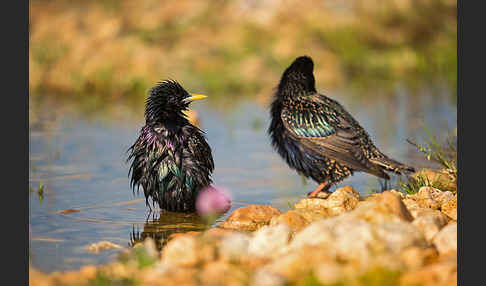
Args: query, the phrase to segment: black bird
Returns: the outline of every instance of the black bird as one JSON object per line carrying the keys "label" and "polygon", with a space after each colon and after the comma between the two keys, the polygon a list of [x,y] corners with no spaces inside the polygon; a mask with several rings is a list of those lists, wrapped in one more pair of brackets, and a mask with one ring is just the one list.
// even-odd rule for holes
{"label": "black bird", "polygon": [[303,56],[296,59],[284,72],[277,88],[271,108],[271,123],[268,130],[273,146],[286,161],[289,166],[306,177],[310,177],[320,185],[307,196],[315,198],[320,191],[327,191],[332,186],[357,171],[366,172],[387,180],[391,178],[383,171],[389,171],[399,174],[403,171],[408,172],[414,172],[413,168],[391,159],[382,153],[373,143],[368,134],[352,116],[336,101],[317,92],[315,86],[315,79],[313,73],[314,64],[311,58],[307,56]]}
{"label": "black bird", "polygon": [[185,212],[191,212],[195,210],[195,201],[200,190],[212,184],[211,175],[214,165],[210,147],[206,141],[204,134],[199,128],[191,124],[184,114],[191,102],[207,97],[199,94],[190,94],[176,81],[167,80],[160,83],[149,91],[149,95],[146,101],[145,115],[146,123],[140,131],[140,135],[134,144],[128,149],[129,155],[127,161],[132,161],[129,172],[130,185],[134,192],[142,186],[146,200],[146,204],[150,207],[148,201],[151,197],[153,205],[158,204],[160,208],[168,211]]}

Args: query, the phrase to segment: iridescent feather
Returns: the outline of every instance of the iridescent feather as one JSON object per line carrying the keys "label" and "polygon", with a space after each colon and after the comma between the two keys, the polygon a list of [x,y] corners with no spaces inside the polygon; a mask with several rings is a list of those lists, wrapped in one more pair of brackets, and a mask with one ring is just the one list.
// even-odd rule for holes
{"label": "iridescent feather", "polygon": [[187,109],[188,104],[186,100],[190,95],[175,81],[165,81],[153,88],[147,100],[145,115],[146,119],[146,124],[141,130],[137,141],[130,147],[128,160],[131,164],[129,172],[130,180],[130,186],[135,190],[143,189],[147,204],[150,199],[162,209],[171,211],[190,212],[195,210],[195,202],[199,191],[211,184],[211,174],[214,168],[214,164],[210,148],[204,137],[203,132],[197,127],[191,124],[185,116],[183,111]]}
{"label": "iridescent feather", "polygon": [[313,74],[313,60],[306,56],[298,58],[286,69],[278,86],[271,108],[271,114],[272,120],[268,130],[274,147],[290,166],[306,177],[310,177],[319,183],[327,182],[336,183],[357,171],[366,172],[388,180],[390,178],[384,171],[391,171],[397,173],[414,171],[413,168],[391,159],[378,150],[371,140],[369,135],[360,125],[338,102],[318,93],[315,88],[315,80]]}

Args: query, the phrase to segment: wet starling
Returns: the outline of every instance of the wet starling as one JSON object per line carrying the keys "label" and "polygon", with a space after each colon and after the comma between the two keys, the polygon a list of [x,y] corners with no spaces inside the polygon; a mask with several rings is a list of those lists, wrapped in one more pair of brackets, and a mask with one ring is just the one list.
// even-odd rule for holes
{"label": "wet starling", "polygon": [[192,101],[205,98],[205,95],[189,94],[177,81],[164,81],[150,90],[146,104],[145,115],[146,123],[140,131],[140,135],[134,144],[128,150],[129,154],[128,161],[132,160],[129,173],[130,179],[130,185],[134,191],[142,187],[146,200],[146,204],[150,207],[148,201],[151,197],[153,205],[158,204],[160,208],[168,211],[185,212],[195,211],[195,202],[199,191],[212,183],[211,176],[214,166],[210,147],[206,141],[203,132],[197,127],[191,124],[184,113]]}
{"label": "wet starling", "polygon": [[389,171],[399,174],[403,171],[408,172],[414,172],[413,168],[391,159],[378,150],[371,140],[368,134],[352,116],[336,101],[317,92],[315,88],[315,80],[313,74],[313,60],[309,57],[303,56],[296,59],[284,72],[277,88],[274,100],[271,106],[271,114],[272,120],[268,130],[273,146],[286,161],[288,165],[299,173],[321,184],[307,196],[316,197],[319,192],[323,191],[327,192],[330,187],[357,171],[366,172],[387,180],[390,178],[384,171]]}

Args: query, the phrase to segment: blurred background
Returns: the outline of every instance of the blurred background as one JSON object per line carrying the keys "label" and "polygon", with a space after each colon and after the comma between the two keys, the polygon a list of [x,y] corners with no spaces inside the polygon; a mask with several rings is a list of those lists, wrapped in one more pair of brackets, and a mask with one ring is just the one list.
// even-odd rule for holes
{"label": "blurred background", "polygon": [[[247,203],[271,204],[282,209],[315,188],[316,184],[299,176],[284,163],[272,149],[266,132],[269,122],[268,106],[283,71],[297,56],[308,55],[314,59],[317,90],[339,101],[369,132],[378,147],[393,158],[418,167],[434,167],[406,139],[420,142],[428,132],[444,137],[455,132],[457,111],[457,4],[450,0],[397,0],[303,1],[251,0],[103,1],[30,0],[29,85],[29,150],[30,160],[29,177],[31,241],[30,253],[32,265],[44,271],[71,269],[86,264],[100,264],[114,259],[117,249],[93,255],[85,250],[86,245],[105,239],[129,248],[135,237],[145,237],[144,231],[160,236],[161,232],[183,231],[202,228],[201,222],[191,217],[164,218],[150,217],[142,195],[133,194],[128,185],[126,151],[136,139],[143,124],[144,103],[148,89],[159,81],[170,78],[179,81],[188,91],[207,94],[210,98],[192,105],[194,117],[205,132],[212,149],[215,163],[214,182],[231,190],[234,202],[233,209]],[[342,183],[351,185],[363,195],[381,190],[381,182],[369,175],[358,174]]]}

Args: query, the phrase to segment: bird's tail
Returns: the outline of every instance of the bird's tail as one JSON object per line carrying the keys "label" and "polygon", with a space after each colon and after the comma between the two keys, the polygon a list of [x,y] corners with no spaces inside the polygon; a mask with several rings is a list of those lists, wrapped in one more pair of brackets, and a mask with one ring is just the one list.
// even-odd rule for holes
{"label": "bird's tail", "polygon": [[384,168],[385,170],[395,172],[393,173],[399,174],[406,173],[406,174],[415,172],[415,169],[412,167],[399,162],[387,157],[388,156],[384,156],[379,158],[370,159],[371,162]]}

